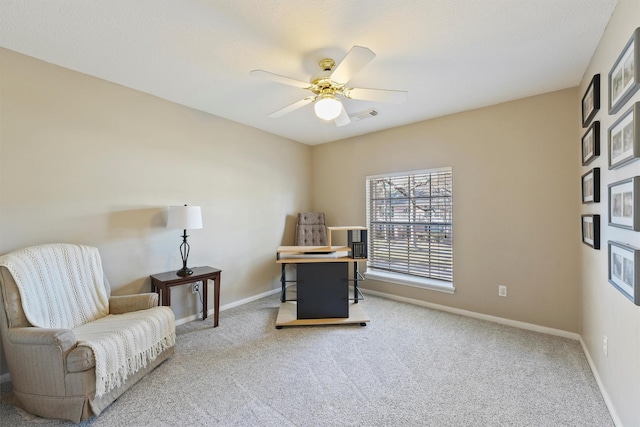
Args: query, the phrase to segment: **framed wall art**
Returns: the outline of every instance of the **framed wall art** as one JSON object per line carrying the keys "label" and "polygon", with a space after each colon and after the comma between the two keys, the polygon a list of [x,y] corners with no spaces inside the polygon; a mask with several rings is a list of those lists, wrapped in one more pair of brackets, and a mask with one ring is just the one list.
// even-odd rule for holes
{"label": "framed wall art", "polygon": [[583,136],[581,141],[582,155],[582,165],[585,166],[592,162],[594,159],[600,155],[600,121],[594,121]]}
{"label": "framed wall art", "polygon": [[640,231],[640,176],[636,176],[631,178],[619,181],[608,185],[608,202],[609,206],[608,221],[609,225],[636,231]]}
{"label": "framed wall art", "polygon": [[616,169],[621,167],[640,158],[640,102],[637,102],[627,111],[608,129],[608,135],[609,169]]}
{"label": "framed wall art", "polygon": [[592,79],[582,99],[582,128],[587,127],[600,108],[600,74],[596,74]]}
{"label": "framed wall art", "polygon": [[600,168],[594,168],[582,176],[582,203],[595,203],[600,202]]}
{"label": "framed wall art", "polygon": [[600,215],[584,214],[586,215],[582,215],[582,242],[587,245],[595,249],[600,249]]}
{"label": "framed wall art", "polygon": [[608,278],[609,282],[636,305],[640,305],[640,249],[624,243],[613,241],[608,241],[608,254],[609,258],[608,267]]}
{"label": "framed wall art", "polygon": [[640,87],[640,26],[634,32],[617,59],[608,75],[609,114],[616,114]]}

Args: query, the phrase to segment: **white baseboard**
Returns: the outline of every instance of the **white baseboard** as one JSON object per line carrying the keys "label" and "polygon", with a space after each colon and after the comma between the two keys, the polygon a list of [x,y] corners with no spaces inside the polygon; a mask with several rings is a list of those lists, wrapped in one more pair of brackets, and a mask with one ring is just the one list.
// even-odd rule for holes
{"label": "white baseboard", "polygon": [[599,389],[602,395],[611,417],[616,427],[624,427],[622,421],[621,421],[609,396],[600,377],[592,358],[584,340],[580,336],[580,343],[589,365],[596,381]]}
{"label": "white baseboard", "polygon": [[363,293],[368,294],[421,306],[460,315],[467,317],[479,319],[527,330],[563,337],[579,341],[581,336],[576,333],[542,326],[538,325],[499,317],[441,305],[405,297],[398,296],[382,292],[359,288]]}
{"label": "white baseboard", "polygon": [[[220,309],[221,312],[232,308],[240,306],[265,297],[278,293],[282,290],[279,286],[278,288],[274,289],[243,299],[226,304],[221,306]],[[181,318],[176,320],[176,326],[196,320],[200,319],[201,317],[200,313],[198,313],[193,315]],[[215,308],[207,309],[207,315],[209,316],[215,314]]]}
{"label": "white baseboard", "polygon": [[[220,311],[225,311],[225,310],[240,306],[253,301],[261,299],[268,296],[276,294],[281,292],[281,288],[279,285],[278,288],[273,289],[254,296],[250,297],[224,305],[220,307]],[[208,310],[212,313],[214,310]]]}

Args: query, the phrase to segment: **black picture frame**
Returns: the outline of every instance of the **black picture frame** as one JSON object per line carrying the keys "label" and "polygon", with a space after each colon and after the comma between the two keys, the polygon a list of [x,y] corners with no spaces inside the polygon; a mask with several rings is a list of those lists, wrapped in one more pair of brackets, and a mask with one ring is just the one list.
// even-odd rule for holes
{"label": "black picture frame", "polygon": [[582,224],[581,226],[582,230],[582,243],[595,249],[600,249],[600,215],[596,214],[584,214],[581,216]]}
{"label": "black picture frame", "polygon": [[582,176],[582,182],[581,186],[582,192],[582,204],[591,203],[596,203],[600,202],[600,168],[593,168]]}
{"label": "black picture frame", "polygon": [[625,243],[614,241],[608,241],[608,281],[626,297],[636,305],[640,306],[640,249]]}
{"label": "black picture frame", "polygon": [[636,160],[640,159],[640,102],[637,102],[617,119],[608,130],[608,164],[609,169],[616,169],[624,166]]}
{"label": "black picture frame", "polygon": [[589,127],[583,136],[581,140],[582,156],[582,165],[586,166],[592,162],[596,158],[600,155],[600,121],[594,121]]}
{"label": "black picture frame", "polygon": [[608,75],[608,96],[609,114],[616,114],[640,87],[640,27],[636,28],[615,62]]}
{"label": "black picture frame", "polygon": [[640,176],[637,176],[615,182],[608,185],[608,225],[634,231],[640,231]]}
{"label": "black picture frame", "polygon": [[600,74],[593,75],[593,77],[582,98],[582,126],[583,128],[587,127],[600,108]]}

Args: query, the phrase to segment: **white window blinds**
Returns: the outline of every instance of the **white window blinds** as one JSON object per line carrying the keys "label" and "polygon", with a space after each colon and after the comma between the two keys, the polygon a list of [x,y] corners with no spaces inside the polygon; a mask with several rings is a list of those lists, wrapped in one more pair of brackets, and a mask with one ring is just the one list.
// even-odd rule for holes
{"label": "white window blinds", "polygon": [[452,168],[437,169],[367,177],[366,181],[367,225],[369,232],[368,268],[420,277],[452,282],[453,265],[452,182]]}

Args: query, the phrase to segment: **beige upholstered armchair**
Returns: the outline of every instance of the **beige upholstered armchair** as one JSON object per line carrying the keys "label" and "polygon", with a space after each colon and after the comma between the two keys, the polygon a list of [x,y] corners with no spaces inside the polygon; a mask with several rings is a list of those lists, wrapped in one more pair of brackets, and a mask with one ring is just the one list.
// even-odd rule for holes
{"label": "beige upholstered armchair", "polygon": [[304,212],[298,214],[295,236],[295,246],[325,246],[328,244],[327,231],[324,213],[318,212]]}
{"label": "beige upholstered armchair", "polygon": [[66,419],[77,423],[98,414],[146,374],[173,354],[175,339],[175,321],[173,313],[168,307],[158,307],[158,296],[154,293],[125,296],[111,296],[109,284],[104,276],[98,250],[92,247],[68,244],[48,244],[21,249],[0,257],[0,333],[13,388],[13,401],[28,412],[42,417]]}

